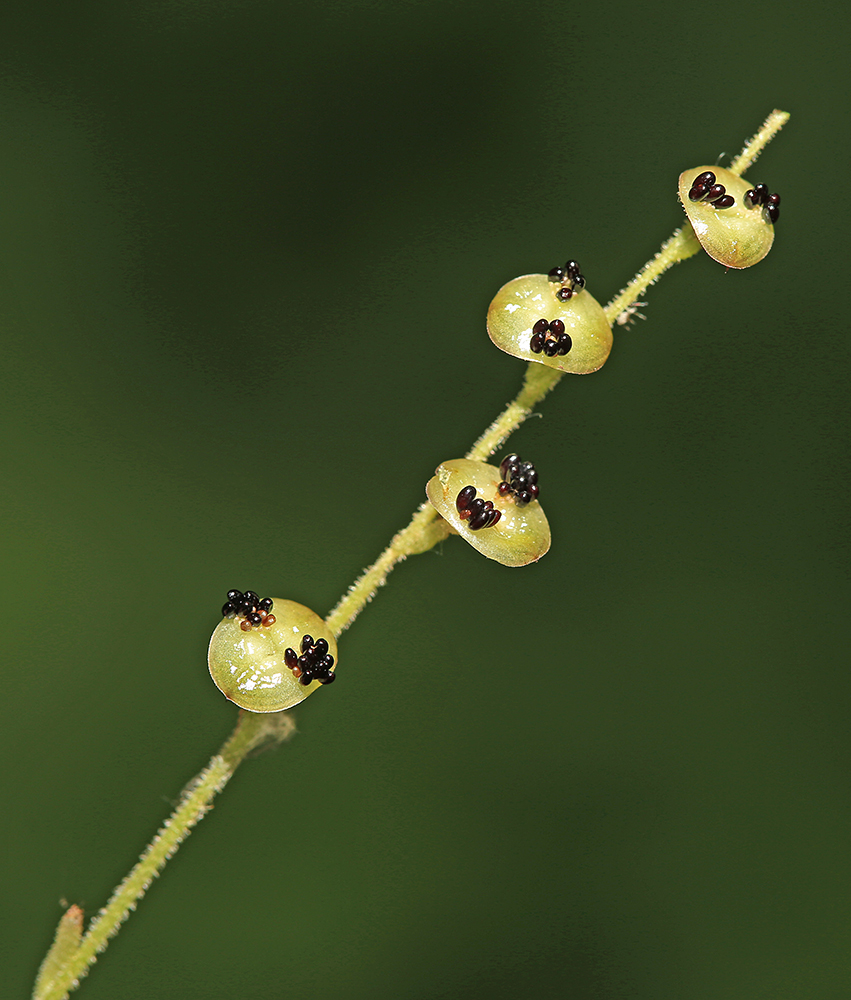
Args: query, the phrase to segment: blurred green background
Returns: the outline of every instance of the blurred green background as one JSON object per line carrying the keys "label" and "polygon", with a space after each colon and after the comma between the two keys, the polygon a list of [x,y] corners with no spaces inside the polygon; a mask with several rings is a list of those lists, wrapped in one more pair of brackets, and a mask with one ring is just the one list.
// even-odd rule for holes
{"label": "blurred green background", "polygon": [[647,294],[647,320],[618,331],[610,363],[593,377],[568,377],[511,442],[538,466],[555,544],[540,565],[508,571],[456,540],[402,565],[342,642],[339,682],[295,710],[301,734],[288,746],[247,763],[81,988],[86,999],[555,997],[666,1000],[845,998],[851,995],[848,371],[847,288],[848,8],[770,3],[714,10],[670,3],[581,8],[520,3],[133,2],[23,6],[3,13],[0,107],[3,558],[2,995],[26,996],[65,899],[95,912],[236,719],[207,676],[205,646],[229,586],[294,598],[324,614],[410,515],[437,463],[461,455],[520,385],[523,365],[490,346],[482,322],[490,298],[507,279],[577,257],[594,295],[607,302],[681,221],[675,183],[680,170],[735,154],[774,106],[793,118],[750,175],[784,197],[776,247],[760,267],[729,274],[703,255],[677,267]]}

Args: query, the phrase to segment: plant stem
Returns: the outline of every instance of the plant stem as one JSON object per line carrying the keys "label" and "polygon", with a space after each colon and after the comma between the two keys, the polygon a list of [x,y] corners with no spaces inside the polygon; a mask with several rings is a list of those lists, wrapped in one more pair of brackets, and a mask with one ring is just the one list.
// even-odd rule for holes
{"label": "plant stem", "polygon": [[181,843],[209,809],[213,797],[225,786],[237,767],[249,752],[265,742],[281,742],[296,732],[292,718],[284,713],[267,716],[241,712],[234,731],[208,765],[183,791],[179,804],[148,846],[139,861],[116,889],[108,903],[91,923],[87,933],[61,966],[55,959],[68,954],[67,933],[63,934],[66,917],[62,918],[54,945],[48,953],[38,978],[32,1000],[62,1000],[75,988],[132,910]]}
{"label": "plant stem", "polygon": [[[79,983],[87,971],[182,842],[208,810],[211,802],[249,752],[266,742],[283,742],[295,733],[294,723],[286,712],[263,715],[241,712],[235,729],[211,763],[184,790],[179,804],[103,909],[92,922],[85,936],[78,940],[82,915],[77,907],[71,907],[60,922],[55,941],[42,964],[32,1000],[63,1000]],[[415,512],[409,525],[397,533],[375,562],[365,570],[325,619],[335,637],[344,631],[372,598],[394,567],[408,556],[426,551],[448,536],[452,529],[427,502]],[[467,452],[466,459],[485,460],[527,419],[539,402],[560,380],[564,374],[539,364],[529,362],[521,391]],[[604,309],[610,325],[670,267],[698,252],[700,245],[689,225],[676,230],[659,251]],[[739,175],[751,165],[765,146],[788,120],[789,114],[775,110],[731,165],[730,170]]]}

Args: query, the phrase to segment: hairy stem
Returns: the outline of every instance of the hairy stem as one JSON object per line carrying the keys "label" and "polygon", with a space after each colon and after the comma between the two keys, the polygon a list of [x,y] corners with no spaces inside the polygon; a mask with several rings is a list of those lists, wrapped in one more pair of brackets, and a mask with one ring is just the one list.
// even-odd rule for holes
{"label": "hairy stem", "polygon": [[78,908],[73,906],[60,922],[55,941],[39,973],[33,1000],[61,1000],[74,989],[135,907],[149,886],[194,827],[207,812],[216,793],[222,790],[238,766],[249,752],[266,742],[281,742],[296,732],[291,717],[283,713],[267,716],[241,712],[234,731],[205,769],[190,782],[181,795],[179,804],[157,833],[135,866],[116,889],[107,904],[92,921],[87,932],[77,946],[69,948],[69,934],[66,929],[70,919],[77,916]]}
{"label": "hairy stem", "polygon": [[[32,1000],[62,1000],[73,990],[140,900],[150,884],[209,808],[214,795],[222,789],[247,754],[263,743],[284,741],[296,731],[287,713],[259,715],[241,711],[236,728],[209,765],[186,788],[177,807],[103,909],[92,922],[86,934],[80,939],[82,914],[78,907],[71,907],[61,919],[54,943],[40,968]],[[426,551],[448,536],[452,529],[429,504],[424,504],[415,512],[409,525],[397,533],[375,562],[366,569],[325,619],[336,637],[347,628],[376,593],[394,567],[408,556]],[[525,421],[548,392],[561,380],[563,373],[535,363],[529,363],[521,390],[464,456],[476,460],[486,460]],[[610,325],[671,266],[694,255],[701,248],[690,226],[679,228],[635,277],[604,309]],[[774,111],[729,167],[736,174],[743,173],[790,117],[784,112]]]}

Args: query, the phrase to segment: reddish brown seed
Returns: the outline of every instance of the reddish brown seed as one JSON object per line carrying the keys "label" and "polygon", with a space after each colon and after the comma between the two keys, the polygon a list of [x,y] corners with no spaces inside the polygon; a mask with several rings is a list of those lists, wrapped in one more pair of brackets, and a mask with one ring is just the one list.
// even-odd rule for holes
{"label": "reddish brown seed", "polygon": [[268,627],[276,623],[276,618],[274,614],[268,613],[263,623],[264,627]]}
{"label": "reddish brown seed", "polygon": [[245,631],[249,631],[252,627],[252,623],[246,618],[241,620],[240,625],[241,630]]}
{"label": "reddish brown seed", "polygon": [[569,288],[563,287],[558,290],[556,297],[561,301],[565,301],[569,300],[573,296],[573,291]]}

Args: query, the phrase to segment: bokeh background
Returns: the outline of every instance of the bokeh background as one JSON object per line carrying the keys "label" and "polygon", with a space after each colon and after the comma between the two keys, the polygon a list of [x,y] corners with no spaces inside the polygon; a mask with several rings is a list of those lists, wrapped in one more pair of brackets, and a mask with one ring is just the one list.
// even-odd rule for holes
{"label": "bokeh background", "polygon": [[0,141],[3,693],[1,993],[25,997],[66,898],[95,912],[236,719],[207,676],[205,646],[229,586],[294,598],[324,614],[415,508],[437,463],[461,455],[520,385],[522,365],[490,346],[482,322],[490,298],[507,279],[577,257],[595,296],[607,302],[682,220],[674,189],[681,169],[735,154],[774,106],[793,118],[750,175],[784,197],[776,247],[760,267],[729,274],[702,254],[669,273],[647,296],[646,319],[618,332],[610,362],[593,377],[567,377],[511,443],[538,466],[555,545],[540,564],[517,571],[494,565],[457,540],[402,565],[341,643],[339,683],[297,708],[298,738],[246,764],[93,971],[80,996],[99,998],[586,998],[831,1000],[851,996],[851,943],[847,272],[847,7],[767,3],[708,12],[680,3],[570,7],[509,2],[131,2],[23,6],[3,12]]}

